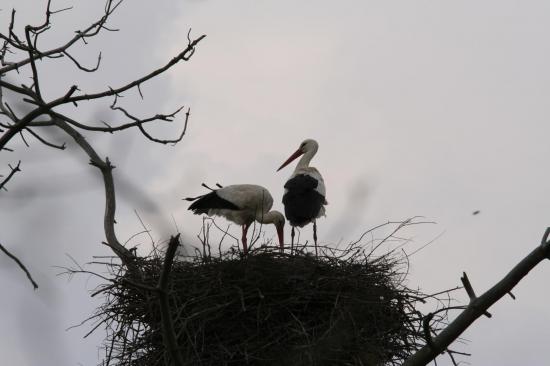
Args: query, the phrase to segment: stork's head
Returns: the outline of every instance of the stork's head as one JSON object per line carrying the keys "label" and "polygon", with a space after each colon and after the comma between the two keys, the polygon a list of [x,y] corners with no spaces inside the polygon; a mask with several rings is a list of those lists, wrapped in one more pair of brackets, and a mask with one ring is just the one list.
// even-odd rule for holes
{"label": "stork's head", "polygon": [[299,150],[302,151],[304,152],[302,153],[306,153],[310,151],[316,153],[318,149],[318,142],[312,139],[305,139],[300,145]]}
{"label": "stork's head", "polygon": [[284,232],[285,218],[281,212],[273,210],[272,213],[274,217],[273,219],[273,223],[276,228],[280,247],[283,248],[284,246]]}
{"label": "stork's head", "polygon": [[318,150],[318,144],[315,140],[311,139],[306,139],[301,143],[299,148],[276,170],[278,171],[280,170],[289,164],[294,160],[300,156],[304,154],[310,154],[312,157]]}

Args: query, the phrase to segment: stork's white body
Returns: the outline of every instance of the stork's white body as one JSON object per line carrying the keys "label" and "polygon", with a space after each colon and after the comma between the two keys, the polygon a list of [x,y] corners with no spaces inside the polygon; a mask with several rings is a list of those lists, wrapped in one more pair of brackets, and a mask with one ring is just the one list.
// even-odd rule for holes
{"label": "stork's white body", "polygon": [[225,217],[226,219],[239,225],[251,224],[254,220],[262,222],[265,215],[269,212],[273,205],[273,199],[269,191],[262,186],[249,184],[240,184],[238,185],[230,185],[219,189],[215,191],[218,196],[238,206],[240,210],[220,209],[214,208],[209,210],[208,215],[210,216],[215,215]]}
{"label": "stork's white body", "polygon": [[284,247],[284,236],[283,229],[285,221],[284,217],[279,211],[270,211],[273,204],[273,199],[268,190],[261,186],[249,184],[241,184],[222,187],[202,196],[186,199],[194,202],[188,208],[196,214],[206,214],[210,216],[221,216],[232,222],[242,226],[242,237],[243,251],[246,255],[248,249],[246,236],[248,229],[252,222],[257,221],[264,224],[274,224],[277,230],[281,251]]}

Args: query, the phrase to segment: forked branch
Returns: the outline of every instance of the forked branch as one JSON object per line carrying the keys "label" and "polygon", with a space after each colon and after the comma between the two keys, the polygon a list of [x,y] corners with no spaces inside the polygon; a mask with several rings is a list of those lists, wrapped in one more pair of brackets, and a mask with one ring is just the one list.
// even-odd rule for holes
{"label": "forked branch", "polygon": [[10,163],[9,167],[11,170],[9,174],[0,182],[0,190],[3,189],[5,189],[5,186],[12,178],[17,172],[21,171],[20,167],[21,161],[18,161],[17,165],[16,166],[12,166]]}
{"label": "forked branch", "polygon": [[[107,0],[103,16],[85,29],[77,31],[75,36],[63,45],[47,50],[38,49],[37,42],[39,35],[51,28],[51,16],[59,11],[51,11],[51,1],[47,1],[45,21],[37,26],[27,25],[24,29],[24,38],[20,38],[14,31],[15,11],[13,11],[11,20],[7,34],[0,33],[0,39],[4,40],[3,44],[0,49],[0,77],[12,71],[18,71],[22,67],[30,65],[32,85],[18,84],[8,81],[4,78],[0,80],[0,112],[12,120],[0,136],[0,150],[4,149],[9,141],[15,136],[23,131],[36,126],[36,118],[45,115],[56,113],[55,108],[67,104],[75,104],[79,102],[119,96],[130,89],[136,88],[142,96],[141,85],[151,79],[163,73],[181,61],[188,61],[194,53],[196,45],[206,36],[203,35],[193,40],[188,36],[188,44],[182,51],[162,66],[127,83],[117,87],[107,87],[102,91],[90,93],[81,92],[75,84],[65,94],[50,98],[43,94],[39,69],[38,61],[44,58],[66,57],[79,69],[86,72],[95,72],[99,67],[101,60],[101,52],[94,67],[86,67],[68,52],[78,40],[85,40],[96,35],[102,30],[113,30],[106,27],[107,20],[120,5],[123,0]],[[132,116],[129,112],[124,112],[133,122],[114,127],[98,127],[77,123],[67,116],[63,120],[75,127],[93,131],[106,132],[113,132],[136,126],[149,140],[160,143],[174,143],[181,140],[185,132],[185,125],[182,132],[177,139],[157,139],[148,134],[143,127],[144,123],[156,120],[169,120],[172,115],[159,115],[144,120]],[[4,88],[10,91],[33,108],[25,115],[18,118],[2,100],[2,92]],[[15,55],[25,53],[25,58],[19,61],[11,62],[6,61],[5,56],[13,50]],[[48,142],[36,133],[32,134],[47,146],[59,148],[63,145],[56,145]]]}

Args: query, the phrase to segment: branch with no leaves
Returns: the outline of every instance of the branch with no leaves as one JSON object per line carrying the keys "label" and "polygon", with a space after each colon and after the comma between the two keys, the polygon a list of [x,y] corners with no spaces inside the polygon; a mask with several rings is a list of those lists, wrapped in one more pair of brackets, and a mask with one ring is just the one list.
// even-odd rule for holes
{"label": "branch with no leaves", "polygon": [[37,284],[32,277],[30,273],[24,265],[16,256],[11,253],[0,243],[0,250],[1,250],[9,257],[16,262],[19,267],[24,271],[27,277],[33,286],[35,290],[39,288]]}
{"label": "branch with no leaves", "polygon": [[[170,309],[168,298],[168,283],[173,261],[179,242],[180,233],[170,239],[158,285],[159,300],[164,341],[166,347],[172,359],[172,364],[179,366],[183,366],[184,364],[183,358],[178,348],[176,335]],[[168,359],[165,364],[169,364]]]}
{"label": "branch with no leaves", "polygon": [[[79,41],[86,43],[86,39],[93,37],[102,30],[113,31],[106,26],[107,20],[124,0],[106,0],[104,13],[101,18],[86,28],[78,31],[69,41],[57,47],[46,50],[39,49],[38,42],[39,36],[50,29],[52,15],[69,9],[51,10],[51,0],[47,0],[44,21],[37,25],[25,25],[23,36],[18,36],[15,29],[15,9],[12,13],[7,34],[0,33],[0,75],[0,114],[9,121],[1,124],[0,150],[11,150],[5,146],[18,133],[27,145],[23,132],[28,132],[41,143],[53,148],[64,149],[66,144],[60,145],[49,141],[38,133],[40,128],[58,128],[71,137],[88,156],[91,164],[100,170],[104,182],[105,196],[104,230],[107,244],[129,270],[139,273],[135,260],[137,256],[120,243],[115,233],[115,217],[116,205],[114,180],[112,172],[114,168],[108,158],[101,158],[94,148],[77,129],[110,133],[134,127],[139,129],[143,135],[153,142],[166,144],[180,142],[186,132],[190,112],[189,107],[185,115],[184,126],[177,139],[159,139],[152,136],[145,129],[143,125],[150,122],[159,121],[171,122],[176,115],[183,107],[170,114],[159,114],[146,118],[138,118],[125,109],[114,105],[123,92],[136,88],[143,99],[141,85],[169,69],[181,61],[188,61],[195,52],[195,47],[206,35],[202,35],[193,41],[188,35],[188,44],[182,51],[162,66],[116,88],[108,87],[102,91],[93,93],[80,92],[77,85],[71,86],[64,94],[51,98],[45,95],[40,72],[40,60],[47,58],[67,58],[79,69],[86,72],[94,72],[98,70],[101,60],[101,52],[94,67],[86,67],[75,57],[70,49]],[[71,103],[77,106],[78,101],[88,101],[115,96],[115,102],[110,108],[123,113],[132,122],[113,127],[106,124],[101,127],[89,126],[55,110],[59,106]],[[179,235],[171,239],[166,257],[164,269],[157,288],[161,309],[168,310],[167,285],[174,254],[179,240]],[[166,328],[166,344],[171,354],[172,362],[182,364],[181,355],[178,355],[172,321],[169,312],[164,312],[163,321]],[[24,102],[30,107],[24,116],[18,116],[4,99],[8,95]],[[24,67],[29,70],[30,80],[29,84],[10,81],[3,76],[14,71],[18,72]],[[0,184],[1,190],[19,169],[20,162],[13,168],[10,164],[11,172]],[[19,260],[1,246],[4,252],[18,263],[27,274],[32,283],[36,286],[29,273]],[[22,53],[24,58],[13,62],[5,60],[7,56],[19,57]],[[3,93],[6,89],[9,93]]]}
{"label": "branch with no leaves", "polygon": [[[59,11],[51,11],[49,0],[46,9],[46,20],[40,25],[36,26],[26,25],[25,30],[25,36],[23,41],[13,31],[15,12],[13,12],[8,35],[0,33],[0,39],[4,39],[4,44],[0,51],[0,60],[4,66],[0,70],[0,76],[30,64],[32,85],[28,86],[24,84],[20,86],[5,80],[0,80],[0,99],[2,89],[5,88],[19,95],[28,104],[35,107],[23,117],[19,118],[5,108],[5,104],[0,102],[3,113],[13,121],[0,137],[0,150],[15,136],[23,130],[38,126],[33,123],[38,116],[56,113],[53,108],[70,103],[76,105],[80,101],[88,101],[113,96],[118,97],[121,93],[136,88],[142,96],[140,85],[159,75],[181,61],[188,61],[194,53],[196,45],[206,36],[203,35],[192,41],[188,34],[188,46],[164,65],[134,80],[116,88],[108,87],[106,90],[94,93],[77,93],[78,88],[75,84],[64,94],[48,101],[42,93],[37,61],[45,57],[66,57],[72,61],[78,69],[87,72],[93,72],[98,69],[101,59],[101,53],[98,57],[96,66],[91,68],[84,67],[79,61],[70,54],[68,50],[79,40],[83,41],[98,34],[101,29],[110,30],[105,25],[108,19],[123,1],[107,0],[104,15],[97,21],[82,31],[77,31],[77,35],[63,45],[46,51],[38,50],[37,45],[38,36],[50,28],[50,17]],[[182,140],[186,127],[178,139],[166,140],[154,138],[145,131],[141,124],[157,120],[168,120],[174,115],[159,115],[144,120],[136,118],[125,112],[135,122],[116,127],[97,127],[74,123],[75,127],[93,131],[112,132],[136,126],[150,140],[161,143],[174,143]],[[10,47],[26,52],[27,56],[23,61],[9,63],[5,61],[5,56]],[[50,144],[42,138],[38,138],[46,145],[59,148],[63,145]],[[72,118],[62,118],[68,123],[72,123]]]}
{"label": "branch with no leaves", "polygon": [[11,170],[7,177],[3,180],[0,183],[0,189],[2,189],[6,190],[5,186],[11,179],[15,174],[16,173],[21,171],[20,167],[21,161],[18,161],[17,165],[16,166],[12,166],[11,164],[8,165]]}
{"label": "branch with no leaves", "polygon": [[2,59],[2,64],[4,67],[0,68],[0,73],[4,74],[11,71],[16,70],[30,63],[34,59],[47,57],[52,58],[63,57],[64,53],[74,45],[77,41],[81,40],[86,44],[86,39],[95,36],[102,30],[109,30],[105,25],[109,18],[123,1],[119,1],[107,0],[105,4],[105,11],[101,18],[82,30],[76,30],[74,36],[62,45],[45,51],[39,51],[37,47],[38,36],[51,28],[50,19],[51,15],[59,13],[70,9],[71,8],[62,9],[55,11],[50,10],[51,1],[48,1],[46,9],[46,18],[43,24],[34,27],[29,25],[29,31],[33,39],[29,50],[29,45],[24,43],[15,33],[13,29],[15,21],[15,10],[12,10],[11,20],[9,28],[8,35],[0,33],[0,39],[4,39],[4,49],[8,49],[9,46],[25,52],[31,51],[32,53],[28,58],[15,62],[7,62]]}
{"label": "branch with no leaves", "polygon": [[195,47],[200,41],[206,37],[206,35],[202,35],[189,43],[187,47],[176,56],[171,59],[167,64],[127,84],[117,88],[109,88],[109,90],[95,93],[78,95],[70,97],[63,101],[58,102],[54,101],[52,107],[62,104],[73,103],[83,100],[89,100],[118,95],[130,89],[139,87],[143,83],[153,78],[169,69],[180,61],[188,61],[195,51]]}
{"label": "branch with no leaves", "polygon": [[[468,295],[470,299],[470,303],[476,301],[477,297],[468,277],[466,273],[467,272],[463,272],[463,276],[461,277],[461,281],[463,284],[464,288]],[[492,316],[488,311],[484,311],[484,313],[483,313],[486,317],[491,318]]]}
{"label": "branch with no leaves", "polygon": [[60,144],[56,144],[52,142],[47,141],[44,137],[41,136],[30,128],[28,128],[24,129],[28,132],[39,141],[45,145],[56,149],[63,150],[67,147],[65,143]]}
{"label": "branch with no leaves", "polygon": [[134,254],[122,245],[117,238],[114,226],[115,220],[116,203],[114,182],[112,174],[114,167],[108,159],[102,160],[94,149],[80,133],[61,119],[55,119],[54,123],[72,137],[79,147],[87,154],[90,159],[90,164],[96,167],[101,171],[104,183],[105,191],[105,198],[106,202],[104,220],[104,229],[107,241],[107,245],[120,257],[124,264],[130,267],[132,266],[135,258]]}
{"label": "branch with no leaves", "polygon": [[112,104],[111,109],[120,111],[128,118],[134,121],[132,124],[133,126],[137,126],[141,133],[148,139],[154,142],[163,144],[174,143],[174,144],[182,140],[186,132],[190,113],[190,109],[189,107],[185,115],[184,126],[178,138],[172,139],[157,139],[152,136],[144,129],[143,124],[148,122],[157,121],[161,121],[172,122],[175,115],[179,113],[183,108],[183,106],[179,108],[174,112],[170,114],[158,114],[152,117],[140,119],[132,115],[126,110],[121,107],[113,105]]}
{"label": "branch with no leaves", "polygon": [[516,265],[507,275],[491,288],[480,296],[476,296],[469,280],[465,273],[461,279],[470,298],[468,306],[435,337],[431,338],[431,341],[410,357],[402,366],[423,366],[434,360],[439,354],[443,352],[475,321],[480,317],[484,315],[489,316],[488,309],[495,303],[503,297],[511,293],[512,289],[535,267],[545,259],[550,259],[550,242],[548,238],[550,234],[550,227],[546,229],[542,238],[541,244]]}

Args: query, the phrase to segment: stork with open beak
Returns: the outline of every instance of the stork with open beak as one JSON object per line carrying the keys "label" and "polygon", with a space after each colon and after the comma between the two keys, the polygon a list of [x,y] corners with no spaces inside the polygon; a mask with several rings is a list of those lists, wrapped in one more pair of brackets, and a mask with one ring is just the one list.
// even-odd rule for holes
{"label": "stork with open beak", "polygon": [[325,215],[326,195],[326,191],[323,178],[317,169],[308,165],[318,150],[318,144],[315,140],[307,139],[301,143],[299,148],[279,167],[278,171],[285,167],[298,157],[302,156],[297,165],[293,173],[284,185],[285,191],[283,198],[283,202],[285,209],[285,215],[292,227],[291,238],[294,246],[295,226],[302,227],[312,222],[316,254],[317,256],[317,230],[316,219]]}
{"label": "stork with open beak", "polygon": [[195,201],[187,208],[195,214],[203,214],[221,216],[234,223],[242,226],[242,245],[244,254],[248,253],[247,232],[251,224],[255,221],[265,224],[274,224],[277,231],[281,252],[284,248],[284,231],[285,217],[277,210],[270,211],[273,204],[273,198],[267,189],[259,185],[245,184],[240,184],[236,185],[231,185],[216,189],[209,193],[195,198],[185,198],[189,201]]}

